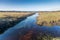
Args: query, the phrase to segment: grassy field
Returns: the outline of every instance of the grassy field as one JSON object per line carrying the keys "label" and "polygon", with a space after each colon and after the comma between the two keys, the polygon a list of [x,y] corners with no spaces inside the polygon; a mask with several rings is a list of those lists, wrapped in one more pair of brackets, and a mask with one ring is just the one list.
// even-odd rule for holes
{"label": "grassy field", "polygon": [[4,12],[0,12],[0,21],[3,20],[5,20],[5,18],[11,20],[16,20],[18,18],[26,17],[33,14],[33,12],[16,12],[10,11],[12,12],[6,11]]}
{"label": "grassy field", "polygon": [[40,12],[38,17],[37,20],[37,24],[41,26],[52,26],[59,25],[60,27],[60,12],[59,11],[55,11],[49,12],[45,11],[47,12]]}
{"label": "grassy field", "polygon": [[26,16],[32,14],[31,12],[0,12],[0,18],[9,16],[12,17],[21,17]]}
{"label": "grassy field", "polygon": [[53,40],[60,40],[60,37],[55,37],[57,38],[53,38]]}
{"label": "grassy field", "polygon": [[13,26],[24,20],[29,16],[34,14],[31,12],[12,12],[6,11],[8,12],[4,11],[6,12],[0,12],[0,34],[4,33],[5,31],[12,27],[15,27]]}

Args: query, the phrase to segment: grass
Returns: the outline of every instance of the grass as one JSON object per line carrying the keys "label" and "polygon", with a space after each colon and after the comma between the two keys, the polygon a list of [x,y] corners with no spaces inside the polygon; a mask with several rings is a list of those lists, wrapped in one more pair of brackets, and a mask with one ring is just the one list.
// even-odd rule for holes
{"label": "grass", "polygon": [[13,12],[6,11],[4,12],[0,12],[0,20],[5,20],[5,18],[10,20],[14,19],[12,20],[16,20],[18,18],[26,17],[33,14],[32,12],[15,12],[11,11]]}
{"label": "grass", "polygon": [[53,40],[60,40],[60,37],[55,37],[57,38],[53,38]]}
{"label": "grass", "polygon": [[33,15],[33,13],[31,12],[12,12],[6,11],[8,12],[4,11],[6,12],[0,12],[0,34],[4,33],[5,31],[12,27],[13,27],[20,22],[26,19],[28,16]]}
{"label": "grass", "polygon": [[12,17],[21,17],[26,16],[32,14],[29,12],[0,12],[0,18],[9,16]]}
{"label": "grass", "polygon": [[40,12],[38,17],[37,20],[37,24],[41,26],[52,26],[59,25],[60,27],[60,12],[56,11],[58,12],[54,11],[56,12]]}

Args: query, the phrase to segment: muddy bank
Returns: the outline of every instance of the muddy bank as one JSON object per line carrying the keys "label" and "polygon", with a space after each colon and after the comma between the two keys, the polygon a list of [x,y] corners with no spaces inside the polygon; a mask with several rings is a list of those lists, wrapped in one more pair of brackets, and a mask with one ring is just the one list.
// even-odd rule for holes
{"label": "muddy bank", "polygon": [[0,26],[0,34],[7,30],[8,29],[12,27],[18,23],[24,20],[25,18],[26,20],[26,17],[22,17],[22,18],[15,20],[11,21],[7,21],[3,22],[5,21],[1,22],[0,23],[1,23]]}
{"label": "muddy bank", "polygon": [[0,34],[4,33],[4,32],[15,25],[24,20],[29,16],[33,15],[35,13],[31,13],[31,14],[21,17],[17,18],[17,16],[14,20],[14,17],[8,17],[0,18]]}

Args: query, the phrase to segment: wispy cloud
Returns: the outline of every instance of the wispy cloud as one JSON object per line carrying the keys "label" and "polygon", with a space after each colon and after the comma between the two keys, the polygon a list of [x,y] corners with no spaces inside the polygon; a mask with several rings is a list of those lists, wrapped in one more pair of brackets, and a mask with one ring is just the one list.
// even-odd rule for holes
{"label": "wispy cloud", "polygon": [[20,11],[49,11],[56,10],[60,10],[60,0],[0,0],[0,10],[2,10],[7,11],[5,10],[13,11],[11,10]]}

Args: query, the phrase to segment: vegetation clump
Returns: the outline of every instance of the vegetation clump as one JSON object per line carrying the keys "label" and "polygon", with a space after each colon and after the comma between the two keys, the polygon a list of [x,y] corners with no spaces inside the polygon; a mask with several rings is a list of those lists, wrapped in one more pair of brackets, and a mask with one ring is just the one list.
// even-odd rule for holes
{"label": "vegetation clump", "polygon": [[60,26],[60,12],[52,11],[54,12],[40,12],[38,17],[37,20],[37,24],[41,26],[53,26],[57,25]]}

